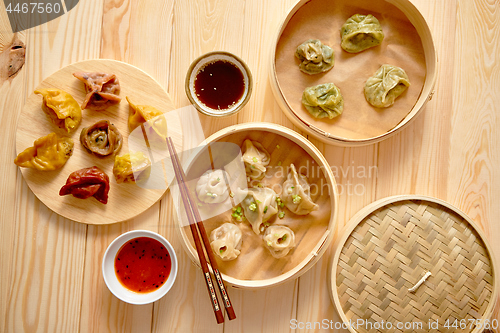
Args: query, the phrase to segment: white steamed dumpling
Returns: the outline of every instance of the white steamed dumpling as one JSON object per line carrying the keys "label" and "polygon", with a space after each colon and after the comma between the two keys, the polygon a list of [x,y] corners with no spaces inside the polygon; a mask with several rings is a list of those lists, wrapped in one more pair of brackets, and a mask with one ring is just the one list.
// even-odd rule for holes
{"label": "white steamed dumpling", "polygon": [[209,170],[204,173],[199,179],[196,186],[196,192],[199,200],[205,203],[220,203],[224,201],[228,198],[229,194],[228,187],[226,183],[226,179],[229,180],[229,176],[226,171],[218,169],[216,170]]}
{"label": "white steamed dumpling", "polygon": [[284,182],[283,187],[282,200],[290,211],[298,215],[306,215],[313,211],[318,210],[319,206],[312,201],[310,194],[310,186],[305,176],[297,173],[295,166],[291,163],[286,182]]}
{"label": "white steamed dumpling", "polygon": [[295,236],[293,231],[289,228],[285,226],[278,225],[274,225],[268,227],[265,232],[263,238],[266,248],[271,252],[272,256],[278,259],[283,257],[287,255],[295,246]]}
{"label": "white steamed dumpling", "polygon": [[242,149],[243,153],[242,159],[245,165],[246,174],[250,179],[259,180],[265,176],[266,168],[270,161],[270,155],[260,143],[253,141],[247,139],[244,141]]}
{"label": "white steamed dumpling", "polygon": [[215,254],[225,261],[233,260],[237,258],[240,253],[242,242],[242,233],[240,229],[237,225],[230,223],[224,223],[219,227],[213,230],[210,235],[210,244]]}

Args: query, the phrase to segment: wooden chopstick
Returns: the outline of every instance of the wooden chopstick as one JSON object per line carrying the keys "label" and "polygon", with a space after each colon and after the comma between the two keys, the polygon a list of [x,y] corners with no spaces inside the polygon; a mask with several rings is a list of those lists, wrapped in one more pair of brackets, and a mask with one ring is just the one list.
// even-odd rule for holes
{"label": "wooden chopstick", "polygon": [[[223,318],[213,286],[209,271],[208,266],[203,250],[203,245],[208,256],[212,270],[218,285],[229,320],[234,320],[236,316],[224,284],[214,255],[200,215],[195,202],[185,182],[186,176],[183,170],[171,138],[167,137],[167,145],[170,153],[174,168],[181,192],[181,196],[184,204],[195,243],[196,248],[205,278],[207,286],[212,302],[217,321],[219,323],[223,322]],[[203,242],[201,243],[198,235],[198,230]],[[192,215],[194,213],[194,220]]]}

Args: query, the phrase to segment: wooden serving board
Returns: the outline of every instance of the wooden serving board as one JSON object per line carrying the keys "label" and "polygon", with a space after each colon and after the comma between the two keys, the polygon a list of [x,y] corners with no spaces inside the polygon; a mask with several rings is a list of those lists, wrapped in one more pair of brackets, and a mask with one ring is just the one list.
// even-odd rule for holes
{"label": "wooden serving board", "polygon": [[[166,113],[175,109],[170,97],[154,79],[140,69],[122,62],[111,60],[90,60],[73,64],[61,69],[42,81],[38,88],[59,88],[71,94],[80,105],[83,101],[85,96],[84,84],[73,76],[74,71],[116,73],[121,87],[120,96],[122,100],[119,104],[110,107],[103,111],[82,110],[82,122],[76,131],[69,133],[53,124],[42,110],[42,96],[35,94],[30,95],[19,117],[16,135],[16,154],[33,145],[35,140],[54,131],[60,136],[71,137],[74,142],[74,153],[61,169],[53,171],[40,171],[21,167],[21,172],[31,190],[42,202],[59,215],[80,222],[91,224],[109,224],[133,218],[150,207],[162,197],[168,186],[165,182],[152,189],[141,188],[135,184],[117,184],[113,175],[114,155],[99,157],[88,152],[80,142],[79,137],[82,129],[100,120],[107,119],[116,126],[123,137],[123,146],[117,155],[122,155],[129,152],[128,138],[129,134],[128,124],[129,104],[124,97],[128,96],[134,104],[153,106]],[[70,195],[59,196],[59,190],[65,184],[70,172],[97,165],[109,176],[110,182],[109,200],[105,205],[92,198],[81,200]],[[182,127],[168,125],[168,134],[172,137],[177,148],[182,149]]]}

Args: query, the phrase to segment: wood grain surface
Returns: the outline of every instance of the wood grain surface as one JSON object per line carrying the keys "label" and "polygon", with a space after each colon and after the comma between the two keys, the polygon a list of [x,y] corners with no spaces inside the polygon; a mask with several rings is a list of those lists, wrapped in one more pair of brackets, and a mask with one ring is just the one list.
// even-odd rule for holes
{"label": "wood grain surface", "polygon": [[[166,193],[162,200],[136,218],[108,226],[95,226],[78,223],[55,214],[36,198],[14,164],[16,124],[22,108],[31,92],[48,76],[67,65],[83,60],[105,58],[123,61],[138,67],[156,79],[179,108],[189,104],[184,92],[185,74],[192,60],[204,53],[215,50],[225,50],[240,56],[250,67],[255,82],[252,99],[238,115],[220,119],[199,116],[206,136],[230,125],[252,121],[266,121],[280,124],[296,130],[275,102],[268,79],[270,49],[280,22],[295,0],[182,0],[153,1],[145,0],[81,0],[70,12],[50,22],[16,34],[26,45],[26,63],[16,76],[0,81],[0,135],[3,145],[0,155],[0,320],[0,332],[347,332],[313,327],[314,322],[341,322],[329,297],[327,278],[328,266],[333,254],[332,246],[312,269],[298,279],[271,289],[252,291],[230,288],[229,292],[238,319],[216,325],[200,272],[192,263],[182,247],[174,226],[175,212],[170,192]],[[433,34],[438,55],[438,76],[435,94],[416,119],[400,133],[377,144],[356,148],[331,147],[309,137],[325,156],[331,166],[339,188],[339,214],[337,237],[343,232],[347,222],[357,211],[374,201],[391,195],[408,194],[430,195],[447,201],[468,214],[482,229],[493,250],[496,260],[500,263],[500,204],[500,108],[500,3],[496,0],[411,0],[427,20]],[[161,300],[149,305],[135,306],[122,303],[108,291],[102,278],[101,261],[106,247],[119,234],[132,229],[145,229],[159,232],[173,244],[179,259],[178,277],[172,290]],[[14,37],[2,2],[0,6],[0,52],[5,52]],[[491,319],[500,319],[500,299]]]}

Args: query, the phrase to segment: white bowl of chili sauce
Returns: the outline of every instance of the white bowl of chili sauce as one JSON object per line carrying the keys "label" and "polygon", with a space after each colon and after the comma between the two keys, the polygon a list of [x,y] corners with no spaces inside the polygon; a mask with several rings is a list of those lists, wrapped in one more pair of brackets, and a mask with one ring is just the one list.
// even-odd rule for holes
{"label": "white bowl of chili sauce", "polygon": [[103,278],[109,290],[119,299],[130,304],[147,304],[158,300],[168,292],[174,283],[178,269],[177,257],[173,248],[169,242],[159,234],[145,230],[135,230],[123,234],[116,238],[108,247],[104,255],[102,264]]}
{"label": "white bowl of chili sauce", "polygon": [[203,55],[194,60],[187,72],[185,83],[185,90],[188,98],[198,111],[206,115],[217,117],[228,116],[236,113],[242,109],[248,101],[251,95],[253,82],[250,70],[243,60],[236,56],[228,52],[222,51],[214,51]]}

